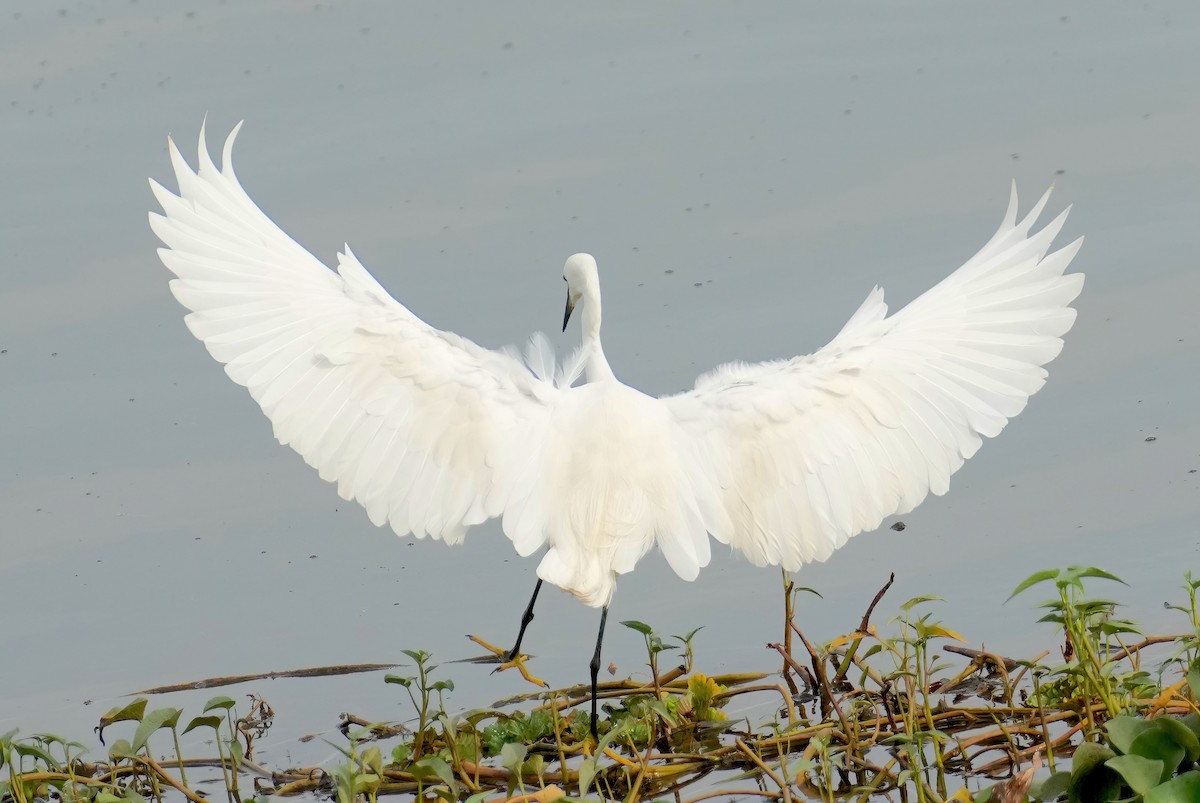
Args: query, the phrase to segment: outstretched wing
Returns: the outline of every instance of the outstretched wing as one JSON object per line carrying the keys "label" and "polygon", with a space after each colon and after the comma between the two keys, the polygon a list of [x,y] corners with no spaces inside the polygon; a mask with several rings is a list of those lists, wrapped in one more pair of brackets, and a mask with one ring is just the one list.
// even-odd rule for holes
{"label": "outstretched wing", "polygon": [[663,399],[684,430],[697,467],[692,480],[712,536],[740,550],[758,565],[779,564],[790,570],[826,557],[853,535],[878,527],[885,516],[910,511],[930,493],[946,492],[950,476],[980,447],[982,436],[995,437],[1046,381],[1043,367],[1062,350],[1062,336],[1076,320],[1070,305],[1082,289],[1083,274],[1063,275],[1083,239],[1047,255],[1069,209],[1032,236],[1029,231],[1046,203],[1049,191],[1023,221],[1016,223],[1017,198],[1014,185],[1008,213],[993,239],[962,267],[889,318],[881,289],[876,287],[838,335],[817,353],[784,361],[724,365],[699,378],[692,391]]}
{"label": "outstretched wing", "polygon": [[[150,213],[150,226],[167,247],[158,250],[163,263],[178,277],[170,283],[175,297],[191,311],[185,322],[236,383],[246,386],[272,423],[277,440],[292,447],[327,480],[336,482],[340,496],[360,502],[376,525],[388,522],[397,533],[461,541],[468,527],[501,514],[525,461],[516,444],[535,442],[543,429],[555,384],[544,370],[537,375],[510,354],[483,349],[465,338],[431,328],[389,295],[346,247],[335,274],[277,227],[243,191],[233,171],[230,155],[237,127],[225,143],[221,170],[211,161],[201,129],[197,171],[191,169],[171,141],[168,147],[179,187],[178,197],[152,180],[150,185],[165,214]],[[534,342],[529,366],[545,365],[543,342]]]}

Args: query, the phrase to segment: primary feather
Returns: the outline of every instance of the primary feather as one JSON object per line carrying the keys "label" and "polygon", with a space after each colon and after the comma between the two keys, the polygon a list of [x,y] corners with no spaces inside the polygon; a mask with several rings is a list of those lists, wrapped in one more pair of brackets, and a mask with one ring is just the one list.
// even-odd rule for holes
{"label": "primary feather", "polygon": [[754,561],[792,569],[827,556],[850,537],[947,490],[950,475],[1018,412],[1046,380],[1042,366],[1057,355],[1076,314],[1068,305],[1082,289],[1082,274],[1063,275],[1082,240],[1048,254],[1067,213],[1030,235],[1049,193],[1018,224],[1015,187],[1008,212],[996,235],[965,265],[891,317],[877,287],[830,343],[812,355],[774,362],[724,365],[698,379],[693,391],[656,400],[617,381],[599,345],[600,301],[595,262],[587,255],[572,256],[566,267],[570,302],[583,304],[584,342],[561,367],[544,335],[533,336],[523,360],[511,351],[493,351],[426,324],[386,292],[346,247],[332,272],[275,225],[242,190],[231,165],[235,128],[226,141],[220,170],[208,155],[202,128],[196,171],[168,144],[180,194],[150,182],[164,213],[149,215],[177,299],[191,311],[185,321],[234,381],[246,387],[273,424],[275,436],[366,509],[372,523],[457,544],[469,527],[495,517],[522,556],[548,547],[537,574],[594,606],[608,605],[618,574],[626,573],[656,542],[677,574],[691,580],[709,560],[708,532]]}

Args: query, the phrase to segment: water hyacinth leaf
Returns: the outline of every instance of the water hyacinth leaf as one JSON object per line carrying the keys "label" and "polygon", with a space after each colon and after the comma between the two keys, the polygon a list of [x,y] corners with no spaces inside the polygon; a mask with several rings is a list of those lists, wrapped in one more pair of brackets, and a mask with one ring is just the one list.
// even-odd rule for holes
{"label": "water hyacinth leaf", "polygon": [[57,761],[47,752],[39,746],[25,742],[14,742],[10,745],[10,749],[22,757],[32,758],[38,761],[42,761],[49,769],[58,769],[59,765]]}
{"label": "water hyacinth leaf", "polygon": [[206,713],[212,710],[218,709],[229,710],[234,707],[235,703],[233,699],[226,696],[218,696],[210,699],[204,706],[202,713]]}
{"label": "water hyacinth leaf", "polygon": [[385,683],[401,685],[406,688],[410,688],[414,680],[414,678],[395,675],[393,674],[387,674],[384,678]]}
{"label": "water hyacinth leaf", "polygon": [[1200,739],[1200,716],[1193,712],[1183,716],[1179,721]]}
{"label": "water hyacinth leaf", "polygon": [[242,744],[238,738],[231,738],[227,745],[227,750],[231,761],[235,767],[240,765],[244,756]]}
{"label": "water hyacinth leaf", "polygon": [[1148,791],[1144,798],[1145,803],[1193,803],[1200,799],[1200,771],[1190,770]]}
{"label": "water hyacinth leaf", "polygon": [[1072,773],[1067,771],[1059,771],[1040,781],[1035,782],[1031,787],[1029,794],[1034,799],[1045,801],[1052,801],[1067,793],[1072,781]]}
{"label": "water hyacinth leaf", "polygon": [[1184,749],[1187,762],[1194,762],[1200,759],[1200,739],[1185,721],[1169,716],[1162,716],[1155,720],[1160,728],[1170,735],[1177,744]]}
{"label": "water hyacinth leaf", "polygon": [[1034,573],[1021,582],[1014,590],[1005,602],[1009,601],[1023,591],[1035,585],[1045,581],[1057,578],[1060,570],[1056,569],[1046,569]]}
{"label": "water hyacinth leaf", "polygon": [[1105,762],[1106,766],[1120,774],[1124,781],[1134,792],[1143,795],[1152,788],[1160,783],[1164,770],[1164,765],[1162,761],[1132,754],[1118,756]]}
{"label": "water hyacinth leaf", "polygon": [[[1186,750],[1164,728],[1155,727],[1138,736],[1131,745],[1130,754],[1161,761],[1163,765],[1162,775],[1158,781],[1165,781],[1183,761],[1186,755]],[[1153,720],[1154,724],[1159,725],[1158,720]]]}
{"label": "water hyacinth leaf", "polygon": [[118,739],[109,749],[109,756],[111,761],[116,762],[121,759],[132,757],[134,752],[129,741],[124,739]]}
{"label": "water hyacinth leaf", "polygon": [[1137,717],[1123,715],[1114,718],[1106,724],[1106,729],[1110,742],[1115,749],[1121,753],[1130,753],[1134,740],[1153,726],[1147,720]]}
{"label": "water hyacinth leaf", "polygon": [[106,727],[114,722],[135,720],[139,722],[144,714],[147,703],[147,698],[138,698],[124,706],[114,708],[100,717],[100,728]]}
{"label": "water hyacinth leaf", "polygon": [[438,778],[457,798],[459,786],[450,767],[442,758],[435,756],[429,756],[413,763],[410,769],[416,777],[422,779],[432,777]]}
{"label": "water hyacinth leaf", "polygon": [[474,763],[478,763],[480,746],[478,735],[473,731],[469,730],[464,730],[457,735],[455,739],[455,746],[459,760]]}
{"label": "water hyacinth leaf", "polygon": [[521,767],[524,762],[528,752],[526,745],[512,742],[503,745],[499,753],[499,759],[502,766],[507,769],[518,779],[521,775]]}
{"label": "water hyacinth leaf", "polygon": [[431,654],[422,650],[413,650],[405,649],[400,651],[405,655],[409,657],[418,664],[422,664],[430,658]]}
{"label": "water hyacinth leaf", "polygon": [[104,744],[104,729],[115,722],[124,721],[140,721],[144,713],[147,703],[147,698],[138,698],[124,706],[114,707],[102,715],[95,731],[101,743]]}
{"label": "water hyacinth leaf", "polygon": [[135,752],[145,748],[150,735],[161,728],[166,727],[175,727],[183,711],[178,708],[168,707],[154,710],[144,716],[135,733],[132,742],[132,747]]}
{"label": "water hyacinth leaf", "polygon": [[622,625],[638,632],[648,637],[654,632],[648,624],[635,620],[626,620],[621,622]]}
{"label": "water hyacinth leaf", "polygon": [[222,721],[221,717],[214,715],[198,716],[193,718],[188,724],[182,732],[182,734],[186,734],[198,727],[209,727],[215,730],[218,729]]}
{"label": "water hyacinth leaf", "polygon": [[364,751],[362,756],[361,763],[364,768],[378,775],[382,775],[382,754],[378,747],[374,746]]}
{"label": "water hyacinth leaf", "polygon": [[104,791],[99,791],[93,800],[93,803],[123,803],[124,799],[110,792]]}
{"label": "water hyacinth leaf", "polygon": [[661,701],[655,700],[650,700],[647,704],[649,708],[657,714],[665,722],[673,727],[678,724],[675,714],[670,710],[666,704]]}
{"label": "water hyacinth leaf", "polygon": [[1093,742],[1085,742],[1076,749],[1072,760],[1071,783],[1068,795],[1070,803],[1101,803],[1115,799],[1120,789],[1120,778],[1115,771],[1106,766],[1104,762],[1116,757],[1116,753],[1105,745]]}

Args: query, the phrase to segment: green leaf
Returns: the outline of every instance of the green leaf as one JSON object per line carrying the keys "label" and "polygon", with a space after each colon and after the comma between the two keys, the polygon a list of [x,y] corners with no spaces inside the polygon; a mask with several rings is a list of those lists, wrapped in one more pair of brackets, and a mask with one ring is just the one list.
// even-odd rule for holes
{"label": "green leaf", "polygon": [[405,649],[401,652],[409,657],[417,663],[422,664],[430,658],[431,654],[422,650],[411,650]]}
{"label": "green leaf", "polygon": [[586,759],[579,765],[578,774],[579,794],[581,798],[587,795],[591,783],[597,771],[597,758],[593,756]]}
{"label": "green leaf", "polygon": [[621,624],[646,636],[650,636],[653,632],[652,628],[647,624],[636,620],[628,620],[620,622]]}
{"label": "green leaf", "polygon": [[1193,712],[1185,715],[1179,721],[1200,739],[1200,716]]}
{"label": "green leaf", "polygon": [[457,798],[458,792],[458,784],[455,778],[452,770],[446,761],[436,756],[429,756],[413,764],[413,768],[425,769],[430,771],[450,789]]}
{"label": "green leaf", "polygon": [[410,688],[416,678],[400,676],[393,674],[386,674],[384,678],[385,683],[401,685],[406,688]]}
{"label": "green leaf", "polygon": [[1036,584],[1055,578],[1059,575],[1060,570],[1056,569],[1047,569],[1036,572],[1028,577],[1018,585],[1006,600],[1009,601],[1023,591]]}
{"label": "green leaf", "polygon": [[1200,758],[1200,740],[1192,729],[1183,721],[1170,716],[1162,716],[1154,720],[1178,745],[1184,749],[1187,762],[1194,762]]}
{"label": "green leaf", "polygon": [[109,750],[109,757],[114,763],[120,759],[131,757],[134,753],[128,740],[120,739],[113,743]]}
{"label": "green leaf", "polygon": [[226,696],[217,696],[209,700],[203,708],[202,713],[206,713],[211,710],[218,709],[228,710],[233,708],[235,704],[234,700]]}
{"label": "green leaf", "polygon": [[1072,762],[1071,785],[1068,793],[1071,803],[1104,803],[1115,798],[1120,790],[1120,777],[1103,763],[1117,756],[1108,746],[1092,742],[1084,742],[1075,751]]}
{"label": "green leaf", "polygon": [[1187,673],[1186,678],[1189,689],[1189,697],[1194,701],[1200,700],[1200,665],[1194,665]]}
{"label": "green leaf", "polygon": [[1131,746],[1136,738],[1151,728],[1150,724],[1146,719],[1125,715],[1114,718],[1107,723],[1106,728],[1110,743],[1118,752],[1127,754],[1131,752]]}
{"label": "green leaf", "polygon": [[46,769],[55,770],[59,769],[59,764],[51,755],[39,746],[25,742],[15,742],[11,744],[11,749],[19,755],[41,761],[46,765]]}
{"label": "green leaf", "polygon": [[144,713],[147,703],[147,698],[138,698],[122,707],[115,707],[105,714],[100,717],[100,725],[102,728],[115,722],[134,720],[140,721]]}
{"label": "green leaf", "polygon": [[1158,782],[1164,781],[1171,776],[1176,768],[1180,766],[1186,754],[1186,750],[1163,728],[1159,727],[1159,720],[1152,720],[1154,727],[1138,736],[1131,745],[1130,754],[1163,762],[1162,774]]}
{"label": "green leaf", "polygon": [[1059,771],[1040,781],[1033,784],[1029,793],[1030,797],[1043,801],[1052,801],[1065,794],[1072,783],[1072,773],[1067,771]]}
{"label": "green leaf", "polygon": [[944,598],[936,595],[923,595],[912,598],[899,607],[902,611],[907,612],[914,607],[925,602],[934,601],[940,601]]}
{"label": "green leaf", "polygon": [[1127,583],[1115,575],[1095,567],[1086,567],[1078,572],[1078,577],[1082,578],[1091,577],[1097,577],[1107,579],[1126,585]]}
{"label": "green leaf", "polygon": [[1145,803],[1192,803],[1200,799],[1200,771],[1193,770],[1182,774],[1148,791],[1145,795]]}
{"label": "green leaf", "polygon": [[221,717],[213,715],[208,716],[202,716],[194,717],[188,724],[182,732],[182,734],[186,734],[196,728],[206,726],[215,730],[218,729],[222,721]]}
{"label": "green leaf", "polygon": [[240,740],[236,738],[231,738],[227,744],[227,753],[234,767],[238,767],[241,763],[244,756],[244,749]]}
{"label": "green leaf", "polygon": [[95,730],[102,744],[104,743],[103,732],[105,728],[116,722],[133,720],[140,721],[144,712],[147,702],[147,698],[138,698],[123,707],[115,707],[111,709],[100,718],[99,724]]}
{"label": "green leaf", "polygon": [[144,716],[135,733],[132,742],[132,749],[136,752],[147,746],[149,736],[154,732],[163,727],[175,727],[182,712],[182,709],[169,707],[155,710]]}
{"label": "green leaf", "polygon": [[511,742],[506,744],[500,749],[499,758],[501,765],[510,771],[518,779],[521,775],[521,767],[525,760],[528,750],[527,745]]}
{"label": "green leaf", "polygon": [[1133,791],[1143,795],[1150,789],[1159,784],[1164,770],[1164,765],[1162,761],[1131,754],[1119,756],[1106,761],[1105,765],[1119,773]]}

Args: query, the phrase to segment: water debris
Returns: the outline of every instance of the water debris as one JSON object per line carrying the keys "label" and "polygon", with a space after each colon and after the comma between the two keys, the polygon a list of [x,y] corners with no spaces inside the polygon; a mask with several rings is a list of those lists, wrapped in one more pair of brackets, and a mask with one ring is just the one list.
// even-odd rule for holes
{"label": "water debris", "polygon": [[360,664],[326,666],[301,669],[276,671],[252,674],[215,677],[202,680],[154,687],[132,693],[138,695],[153,695],[192,690],[215,688],[263,679],[318,677],[352,674],[376,671],[395,668],[400,665],[389,663],[366,663]]}

